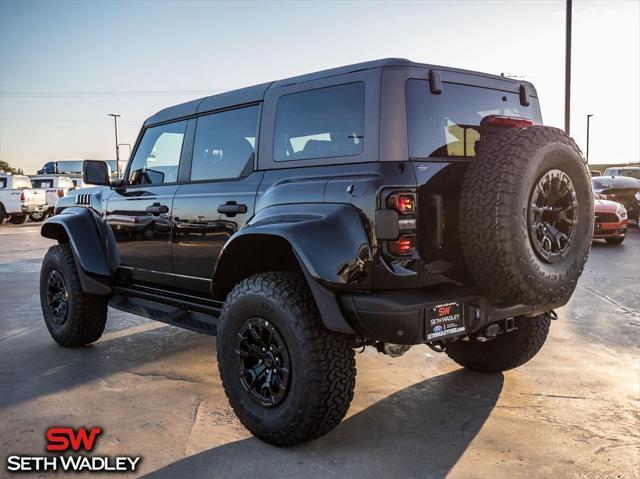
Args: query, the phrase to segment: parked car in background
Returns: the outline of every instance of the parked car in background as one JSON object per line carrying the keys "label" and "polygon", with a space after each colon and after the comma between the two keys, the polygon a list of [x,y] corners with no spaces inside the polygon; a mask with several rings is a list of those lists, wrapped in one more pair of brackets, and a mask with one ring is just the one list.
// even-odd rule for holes
{"label": "parked car in background", "polygon": [[10,175],[2,174],[0,177],[0,225],[4,223],[7,219],[13,224],[22,224],[27,221],[29,215],[33,213],[46,210],[46,203],[45,192],[41,190],[34,190],[29,177],[22,175]]}
{"label": "parked car in background", "polygon": [[640,167],[615,167],[611,168],[607,168],[602,176],[622,176],[635,178],[640,180]]}
{"label": "parked car in background", "polygon": [[616,177],[602,176],[603,177],[592,178],[592,186],[597,198],[603,200],[610,200],[622,204],[626,209],[629,217],[633,218],[637,218],[638,214],[638,202],[635,195],[640,191],[640,180],[631,177],[621,176]]}
{"label": "parked car in background", "polygon": [[597,177],[602,176],[602,173],[598,170],[589,170],[591,176],[593,177]]}
{"label": "parked car in background", "polygon": [[50,175],[38,175],[29,177],[34,189],[41,189],[45,191],[46,205],[46,210],[38,211],[30,214],[30,220],[37,222],[42,221],[49,215],[53,214],[56,203],[61,198],[67,195],[69,191],[76,188],[73,182],[68,176]]}
{"label": "parked car in background", "polygon": [[[83,171],[82,170],[84,159],[73,159],[71,160],[64,160],[52,161],[45,164],[42,169],[37,171],[37,175],[45,174],[49,175],[54,174],[63,174],[71,176],[74,175],[81,179]],[[116,160],[101,160],[108,164],[111,171],[111,177],[115,179],[122,175],[127,162],[120,161],[120,168],[118,169]]]}
{"label": "parked car in background", "polygon": [[608,200],[600,199],[598,194],[594,193],[595,200],[594,203],[595,212],[594,229],[593,239],[604,239],[609,244],[621,244],[624,240],[626,235],[628,224],[627,210],[622,204]]}

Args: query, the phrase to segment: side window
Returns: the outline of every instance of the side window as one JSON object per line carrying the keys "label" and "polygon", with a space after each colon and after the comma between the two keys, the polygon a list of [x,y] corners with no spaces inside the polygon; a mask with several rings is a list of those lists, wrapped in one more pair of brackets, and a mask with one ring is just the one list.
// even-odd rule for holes
{"label": "side window", "polygon": [[198,117],[195,136],[191,172],[191,181],[203,180],[237,178],[241,176],[248,166],[253,163],[259,116],[259,105],[247,107]]}
{"label": "side window", "polygon": [[187,122],[181,121],[149,128],[145,130],[141,141],[132,160],[129,172],[128,183],[132,185],[172,183],[177,181],[178,169]]}
{"label": "side window", "polygon": [[6,188],[7,184],[7,179],[5,178],[0,178],[0,189],[2,189]]}
{"label": "side window", "polygon": [[349,84],[323,88],[285,95],[280,98],[277,106],[274,145],[274,161],[302,160],[306,159],[357,155],[361,153],[364,145],[364,121],[365,87],[363,81]]}

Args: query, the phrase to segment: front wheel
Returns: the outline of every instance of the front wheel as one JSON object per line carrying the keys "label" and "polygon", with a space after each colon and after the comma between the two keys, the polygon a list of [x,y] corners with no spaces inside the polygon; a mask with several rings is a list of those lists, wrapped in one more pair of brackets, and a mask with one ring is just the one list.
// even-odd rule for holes
{"label": "front wheel", "polygon": [[41,307],[47,328],[55,341],[65,347],[77,347],[91,343],[99,339],[104,331],[107,315],[107,301],[104,297],[86,294],[82,291],[72,251],[68,243],[50,247],[43,261],[40,277],[40,297]]}
{"label": "front wheel", "polygon": [[27,222],[28,216],[26,215],[20,215],[12,214],[9,220],[10,223],[16,225],[21,225]]}
{"label": "front wheel", "polygon": [[495,339],[484,342],[472,342],[458,341],[446,344],[446,352],[448,356],[461,366],[471,370],[487,373],[494,373],[509,370],[522,365],[530,360],[539,352],[546,340],[550,326],[551,316],[548,312],[534,317],[514,317],[514,324],[517,329],[511,332],[498,335]]}
{"label": "front wheel", "polygon": [[288,272],[271,272],[252,276],[236,285],[226,299],[218,326],[217,347],[218,364],[223,386],[230,403],[241,422],[250,432],[267,443],[279,446],[291,446],[320,437],[335,428],[346,414],[353,396],[356,372],[352,337],[332,332],[324,327],[310,291],[302,275]]}

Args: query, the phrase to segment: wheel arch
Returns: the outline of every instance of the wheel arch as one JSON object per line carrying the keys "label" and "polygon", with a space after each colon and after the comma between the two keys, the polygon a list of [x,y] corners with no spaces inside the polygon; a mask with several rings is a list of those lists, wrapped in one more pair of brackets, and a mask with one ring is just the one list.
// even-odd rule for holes
{"label": "wheel arch", "polygon": [[115,239],[109,227],[103,223],[90,208],[78,207],[66,208],[62,213],[46,219],[41,228],[41,236],[55,240],[60,244],[69,243],[80,278],[83,291],[91,294],[106,295],[111,293],[109,282],[120,262],[115,243]]}
{"label": "wheel arch", "polygon": [[335,295],[337,289],[367,289],[372,283],[372,255],[365,227],[357,210],[352,205],[338,204],[311,204],[269,207],[259,212],[247,226],[232,236],[224,246],[213,274],[212,294],[215,299],[223,301],[234,285],[245,278],[262,272],[284,270],[302,270],[325,325],[330,330],[353,334],[354,332],[340,311]]}

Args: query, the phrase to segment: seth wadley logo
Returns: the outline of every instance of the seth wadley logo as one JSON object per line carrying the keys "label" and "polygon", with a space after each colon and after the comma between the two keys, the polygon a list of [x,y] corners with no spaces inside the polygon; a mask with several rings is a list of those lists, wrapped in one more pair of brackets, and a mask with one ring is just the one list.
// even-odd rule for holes
{"label": "seth wadley logo", "polygon": [[[71,455],[47,455],[40,456],[10,455],[7,460],[7,471],[14,472],[43,472],[47,471],[84,472],[134,472],[141,461],[141,457],[123,456],[93,456],[81,454]],[[70,427],[52,427],[47,430],[45,437],[47,441],[46,450],[50,453],[59,453],[72,452],[77,453],[81,451],[91,452],[95,446],[98,436],[104,431],[99,427],[87,428],[81,427],[76,430]]]}

